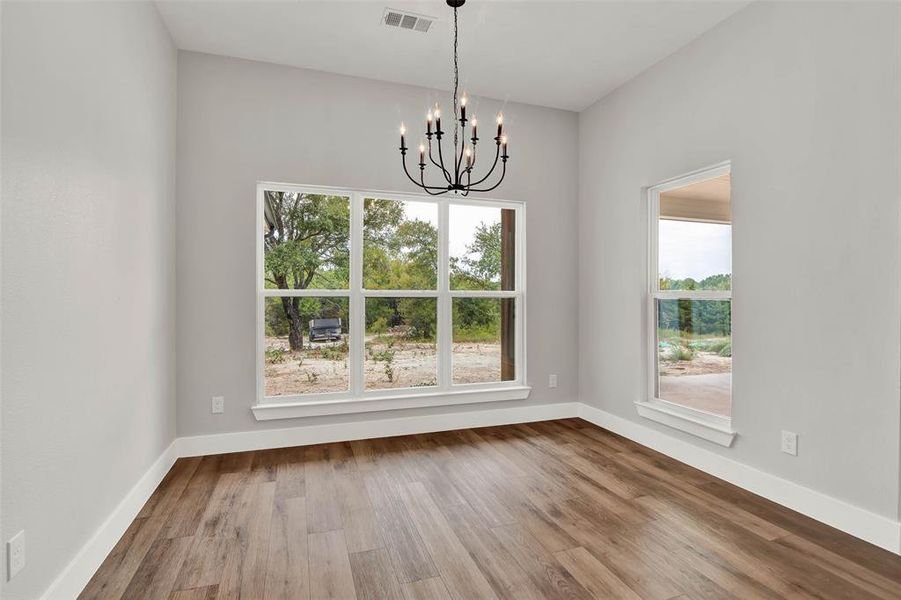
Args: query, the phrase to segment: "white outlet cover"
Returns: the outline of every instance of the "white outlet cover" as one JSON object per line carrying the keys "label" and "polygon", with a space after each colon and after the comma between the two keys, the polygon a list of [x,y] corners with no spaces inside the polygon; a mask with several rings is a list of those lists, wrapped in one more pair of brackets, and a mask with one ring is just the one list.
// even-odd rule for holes
{"label": "white outlet cover", "polygon": [[795,456],[798,454],[798,433],[787,431],[782,431],[782,437],[781,448],[782,452]]}
{"label": "white outlet cover", "polygon": [[550,388],[554,388],[558,387],[558,376],[555,374],[551,374],[550,376],[549,374],[548,387]]}
{"label": "white outlet cover", "polygon": [[211,412],[214,414],[220,414],[224,412],[224,396],[212,396]]}
{"label": "white outlet cover", "polygon": [[7,542],[8,574],[8,580],[10,580],[24,568],[25,564],[25,533],[23,529]]}

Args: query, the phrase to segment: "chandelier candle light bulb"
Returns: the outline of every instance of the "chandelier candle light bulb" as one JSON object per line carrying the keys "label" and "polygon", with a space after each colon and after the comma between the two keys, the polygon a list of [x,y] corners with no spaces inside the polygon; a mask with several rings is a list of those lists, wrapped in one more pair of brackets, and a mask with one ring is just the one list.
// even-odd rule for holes
{"label": "chandelier candle light bulb", "polygon": [[[507,159],[507,141],[503,126],[503,114],[497,113],[497,135],[494,139],[496,147],[495,156],[488,170],[483,176],[477,177],[472,174],[475,163],[475,148],[478,138],[477,120],[473,117],[470,123],[467,118],[466,108],[469,101],[466,94],[459,95],[458,44],[458,8],[464,5],[465,0],[445,0],[454,12],[454,37],[453,56],[454,82],[451,121],[453,125],[453,146],[450,153],[443,151],[442,140],[445,133],[441,128],[441,112],[438,103],[427,112],[425,136],[428,142],[420,144],[420,174],[418,179],[413,177],[406,168],[405,128],[401,123],[401,152],[403,169],[409,180],[430,195],[440,195],[451,192],[465,196],[472,192],[488,192],[498,187],[505,177]],[[426,183],[426,144],[430,163],[439,169],[440,173],[435,183]],[[433,133],[436,139],[437,153],[433,156],[432,141]],[[488,182],[497,169],[499,174],[494,181]],[[467,144],[467,125],[471,125],[470,137]],[[449,161],[446,166],[445,157]]]}

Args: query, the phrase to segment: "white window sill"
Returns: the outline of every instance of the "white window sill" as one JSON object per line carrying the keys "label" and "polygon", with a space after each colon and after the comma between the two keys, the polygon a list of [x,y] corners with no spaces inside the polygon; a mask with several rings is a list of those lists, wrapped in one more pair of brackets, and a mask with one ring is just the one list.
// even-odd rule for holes
{"label": "white window sill", "polygon": [[257,404],[251,409],[257,421],[329,415],[347,414],[404,409],[527,399],[532,388],[528,386],[506,386],[508,387],[470,389],[410,394],[401,396],[397,395],[371,396],[360,398],[351,398],[289,402],[274,402]]}
{"label": "white window sill", "polygon": [[643,417],[726,447],[730,447],[737,434],[731,427],[731,419],[691,409],[657,399],[635,403],[638,414]]}

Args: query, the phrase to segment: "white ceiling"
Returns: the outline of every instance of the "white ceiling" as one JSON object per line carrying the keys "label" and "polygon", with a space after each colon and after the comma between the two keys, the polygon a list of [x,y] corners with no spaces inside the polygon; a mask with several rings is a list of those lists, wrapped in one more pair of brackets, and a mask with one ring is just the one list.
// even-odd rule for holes
{"label": "white ceiling", "polygon": [[[650,2],[638,0],[582,2],[558,1],[522,2],[471,0],[459,10],[461,87],[474,95],[572,110],[583,109],[746,5],[745,1]],[[160,11],[178,48],[446,90],[452,89],[452,10],[441,0],[414,2],[391,0],[344,1],[192,0],[158,0]],[[386,6],[440,18],[427,34],[382,25]]]}

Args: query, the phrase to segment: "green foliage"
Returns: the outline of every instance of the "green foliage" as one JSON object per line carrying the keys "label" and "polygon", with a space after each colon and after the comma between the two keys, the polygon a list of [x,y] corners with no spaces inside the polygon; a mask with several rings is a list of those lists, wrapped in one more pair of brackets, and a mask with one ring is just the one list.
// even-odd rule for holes
{"label": "green foliage", "polygon": [[340,346],[329,346],[321,348],[319,352],[323,359],[335,361],[342,360],[346,357],[348,349],[345,344],[343,348]]}
{"label": "green foliage", "polygon": [[[364,286],[369,289],[435,289],[437,284],[437,263],[438,231],[431,223],[414,219],[404,219],[403,203],[390,200],[366,199],[364,203]],[[380,213],[388,217],[376,218]]]}
{"label": "green foliage", "polygon": [[720,336],[731,336],[731,302],[727,300],[658,299],[658,328],[667,329],[690,333],[695,336],[709,334]]}
{"label": "green foliage", "polygon": [[670,348],[667,355],[667,359],[671,361],[689,361],[693,359],[695,355],[695,351],[690,347],[683,345],[677,345]]}
{"label": "green foliage", "polygon": [[372,333],[379,335],[386,333],[388,330],[388,325],[387,320],[385,316],[378,316],[367,329]]}
{"label": "green foliage", "polygon": [[500,317],[501,300],[492,298],[454,298],[453,303],[453,338],[455,342],[480,342],[499,341],[500,335],[501,315]]}
{"label": "green foliage", "polygon": [[279,364],[285,361],[286,350],[279,346],[268,346],[265,351],[265,359],[268,364]]}
{"label": "green foliage", "polygon": [[391,334],[387,343],[393,343],[393,337],[399,335],[409,340],[435,341],[437,322],[437,305],[435,300],[430,298],[368,298],[366,302],[366,332],[380,335]]}
{"label": "green foliage", "polygon": [[499,322],[496,324],[463,326],[455,329],[454,338],[454,343],[497,343],[500,339],[499,326]]}
{"label": "green foliage", "polygon": [[490,290],[500,290],[501,265],[502,225],[500,221],[492,224],[481,223],[476,229],[473,241],[467,248],[467,255],[461,258],[453,258],[451,262],[451,281],[453,289]]}
{"label": "green foliage", "polygon": [[[698,343],[698,349],[704,351],[719,354],[723,356],[731,356],[731,341],[727,338],[717,338],[710,340],[706,340]],[[721,354],[724,350],[728,350],[728,354]]]}
{"label": "green foliage", "polygon": [[660,290],[717,290],[722,291],[731,289],[731,274],[715,274],[707,277],[699,282],[691,278],[681,279],[672,279],[668,277],[660,277]]}
{"label": "green foliage", "polygon": [[392,351],[386,360],[385,358],[384,371],[388,382],[394,382],[395,376],[393,367],[394,355]]}
{"label": "green foliage", "polygon": [[315,195],[266,191],[265,212],[268,230],[265,240],[265,267],[267,283],[273,287],[285,289],[307,289],[315,278],[319,277],[318,286],[331,288],[346,287],[348,279],[350,200],[341,196]]}
{"label": "green foliage", "polygon": [[394,360],[395,351],[388,349],[380,351],[372,351],[370,348],[370,357],[375,361],[380,361],[389,362]]}
{"label": "green foliage", "polygon": [[437,303],[433,300],[426,300],[411,298],[403,298],[398,301],[398,310],[404,322],[410,328],[407,335],[408,339],[431,341],[435,340],[436,333]]}

